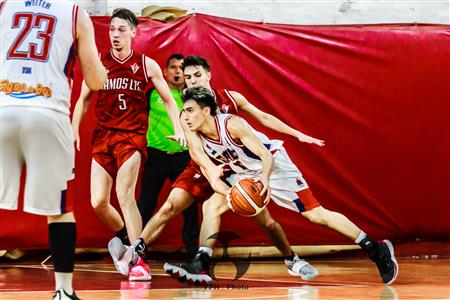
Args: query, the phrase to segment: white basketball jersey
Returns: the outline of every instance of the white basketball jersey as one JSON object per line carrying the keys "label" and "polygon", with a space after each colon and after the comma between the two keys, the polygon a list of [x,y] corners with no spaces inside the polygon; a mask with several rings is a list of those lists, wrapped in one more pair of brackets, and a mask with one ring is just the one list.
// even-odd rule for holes
{"label": "white basketball jersey", "polygon": [[[213,140],[201,134],[200,135],[203,144],[203,148],[212,161],[218,164],[224,163],[229,165],[233,172],[243,177],[255,177],[262,169],[262,162],[259,157],[242,144],[238,144],[231,136],[226,127],[229,119],[236,116],[229,114],[218,114],[215,118],[215,123],[219,136],[219,140]],[[274,167],[270,179],[273,180],[289,177],[297,177],[302,176],[300,172],[285,153],[282,140],[271,140],[262,133],[255,130],[247,124],[258,138],[264,145],[274,156]],[[283,155],[276,155],[282,151]]]}
{"label": "white basketball jersey", "polygon": [[75,55],[76,21],[78,10],[78,6],[69,1],[35,0],[10,1],[6,0],[0,4],[0,25],[1,63],[0,84],[0,107],[13,105],[45,107],[69,114],[71,86],[70,76],[72,71]]}

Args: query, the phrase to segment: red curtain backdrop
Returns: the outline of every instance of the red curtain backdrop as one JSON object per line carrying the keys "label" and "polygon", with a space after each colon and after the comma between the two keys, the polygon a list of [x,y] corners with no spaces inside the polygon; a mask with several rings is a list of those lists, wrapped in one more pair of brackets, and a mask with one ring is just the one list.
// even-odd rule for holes
{"label": "red curtain backdrop", "polygon": [[[299,166],[316,196],[324,207],[343,213],[375,238],[389,238],[396,242],[417,238],[446,239],[450,238],[449,177],[449,57],[450,27],[445,25],[298,26],[290,25],[274,25],[238,21],[198,14],[188,16],[174,23],[164,24],[142,18],[133,48],[156,60],[163,68],[167,57],[172,53],[195,54],[203,56],[212,64],[212,87],[239,91],[258,107],[276,116],[297,129],[326,141],[326,147],[322,148],[298,142],[294,138],[271,131],[250,120],[251,124],[271,137],[286,140],[285,145],[293,161]],[[76,203],[75,213],[78,224],[78,247],[104,247],[113,235],[98,219],[91,208],[89,195],[90,155],[90,140],[95,120],[92,105],[81,129],[82,149],[76,156],[76,178],[70,185],[68,194]],[[45,218],[2,210],[0,214],[0,248],[47,248],[47,232]],[[345,238],[329,230],[309,223],[301,216],[270,203],[269,208],[274,218],[282,224],[292,244],[300,245],[352,243]],[[239,217],[230,212],[223,217],[223,229],[236,232],[244,238],[231,245],[271,245],[264,234],[251,220]],[[156,245],[169,247],[181,246],[181,217],[170,223]],[[109,17],[93,17],[98,46],[103,51],[110,47],[108,35]],[[72,99],[73,106],[79,94],[80,73],[77,69]],[[167,187],[159,202],[164,200],[168,191]]]}

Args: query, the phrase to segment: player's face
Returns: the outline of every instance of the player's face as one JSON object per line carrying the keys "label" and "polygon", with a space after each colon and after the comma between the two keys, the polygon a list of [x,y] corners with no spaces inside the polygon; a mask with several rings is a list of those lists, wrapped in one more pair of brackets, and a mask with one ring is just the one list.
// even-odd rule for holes
{"label": "player's face", "polygon": [[116,50],[120,51],[124,48],[131,48],[131,39],[135,36],[136,32],[136,28],[123,19],[119,18],[113,18],[111,21],[109,31],[109,35],[112,47]]}
{"label": "player's face", "polygon": [[206,118],[209,114],[209,110],[206,109],[208,108],[201,109],[201,107],[196,102],[192,100],[189,100],[184,103],[182,114],[182,118],[183,117],[187,125],[191,131],[198,131],[200,127],[204,124]]}
{"label": "player's face", "polygon": [[181,66],[183,61],[184,60],[176,59],[175,58],[170,60],[168,65],[166,69],[165,70],[165,74],[166,80],[170,83],[175,86],[180,86],[180,87],[184,86],[184,79],[182,70]]}
{"label": "player's face", "polygon": [[211,73],[206,71],[202,66],[189,66],[185,68],[184,73],[184,77],[186,84],[188,88],[191,87],[201,86],[210,88],[209,87],[209,82],[211,77]]}

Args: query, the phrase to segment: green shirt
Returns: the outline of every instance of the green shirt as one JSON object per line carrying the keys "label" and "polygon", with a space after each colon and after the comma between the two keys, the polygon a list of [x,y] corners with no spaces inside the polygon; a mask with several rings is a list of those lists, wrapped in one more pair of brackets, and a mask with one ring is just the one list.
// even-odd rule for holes
{"label": "green shirt", "polygon": [[[179,143],[165,138],[166,136],[174,134],[174,128],[165,107],[164,103],[156,90],[151,91],[150,100],[149,123],[147,134],[147,138],[148,146],[165,152],[180,152],[188,149],[188,148],[179,146]],[[182,109],[183,105],[181,98],[181,91],[176,89],[170,89],[180,111]]]}

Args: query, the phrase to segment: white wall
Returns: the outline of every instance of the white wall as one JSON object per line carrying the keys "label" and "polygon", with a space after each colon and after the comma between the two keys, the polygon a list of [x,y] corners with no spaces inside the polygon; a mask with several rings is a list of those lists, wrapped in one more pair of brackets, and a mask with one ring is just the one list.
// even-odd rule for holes
{"label": "white wall", "polygon": [[173,6],[187,9],[189,13],[201,13],[236,19],[272,23],[297,24],[360,24],[383,23],[429,23],[450,24],[450,0],[421,0],[417,1],[405,0],[294,0],[276,0],[246,1],[226,0],[218,1],[214,0],[208,1],[201,0],[197,1],[165,1],[161,0],[147,1],[140,0],[136,1],[119,0],[78,0],[77,2],[92,15],[109,15],[115,7],[127,7],[139,15],[142,9],[151,4],[163,6]]}

